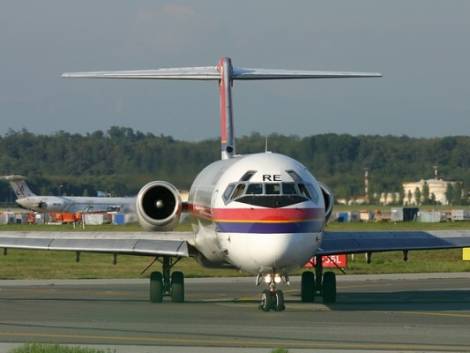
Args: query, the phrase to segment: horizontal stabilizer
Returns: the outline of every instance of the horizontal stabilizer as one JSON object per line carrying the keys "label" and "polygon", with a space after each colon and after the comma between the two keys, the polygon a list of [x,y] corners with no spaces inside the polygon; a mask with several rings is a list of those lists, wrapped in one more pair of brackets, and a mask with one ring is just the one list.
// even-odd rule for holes
{"label": "horizontal stabilizer", "polygon": [[226,57],[221,57],[216,66],[173,68],[166,68],[147,70],[115,71],[79,72],[71,73],[64,73],[61,77],[68,78],[94,78],[117,79],[144,79],[189,80],[213,80],[217,81],[219,88],[221,152],[221,159],[231,158],[236,155],[233,117],[232,96],[231,92],[234,80],[264,80],[287,79],[317,79],[340,78],[354,78],[381,77],[382,75],[378,73],[331,71],[276,70],[271,69],[234,67],[230,58]]}
{"label": "horizontal stabilizer", "polygon": [[352,78],[381,77],[382,75],[378,73],[356,72],[347,72],[325,71],[314,71],[292,70],[276,70],[268,69],[246,68],[234,68],[232,76],[233,79],[248,80],[258,80],[281,79],[312,79],[335,78]]}
{"label": "horizontal stabilizer", "polygon": [[[87,72],[65,73],[61,75],[65,78],[97,78],[120,79],[157,79],[192,80],[221,80],[221,74],[216,66],[210,66],[208,67],[165,68],[164,69],[144,70],[116,71],[105,71]],[[284,79],[314,79],[337,78],[354,78],[381,77],[382,75],[378,73],[356,72],[318,71],[284,70],[245,68],[233,67],[231,74],[230,79],[235,80],[261,80]]]}
{"label": "horizontal stabilizer", "polygon": [[82,72],[68,73],[61,74],[63,78],[98,78],[121,79],[165,79],[188,80],[216,80],[220,79],[220,74],[215,66],[209,67],[198,67],[176,68],[167,68],[148,70],[113,71]]}
{"label": "horizontal stabilizer", "polygon": [[21,175],[8,175],[4,176],[0,176],[0,180],[11,181],[21,181],[26,179],[26,177]]}

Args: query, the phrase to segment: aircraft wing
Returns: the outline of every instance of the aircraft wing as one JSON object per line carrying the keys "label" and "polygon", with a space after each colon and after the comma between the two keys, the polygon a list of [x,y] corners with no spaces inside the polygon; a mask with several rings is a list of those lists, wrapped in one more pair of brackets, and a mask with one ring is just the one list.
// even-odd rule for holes
{"label": "aircraft wing", "polygon": [[435,231],[385,231],[369,232],[365,231],[345,232],[324,232],[322,242],[319,250],[315,255],[327,255],[370,252],[398,251],[405,250],[423,250],[444,249],[470,247],[470,230],[437,230]]}
{"label": "aircraft wing", "polygon": [[125,233],[127,232],[50,232],[38,231],[36,232],[0,232],[0,248],[13,249],[45,250],[92,252],[137,255],[163,256],[165,255],[187,257],[190,255],[188,245],[192,245],[194,238],[193,232],[161,232],[157,233],[137,232]]}

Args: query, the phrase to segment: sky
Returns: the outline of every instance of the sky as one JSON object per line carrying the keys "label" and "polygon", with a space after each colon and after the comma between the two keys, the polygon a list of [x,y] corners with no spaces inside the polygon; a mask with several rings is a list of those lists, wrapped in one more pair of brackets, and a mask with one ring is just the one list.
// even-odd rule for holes
{"label": "sky", "polygon": [[470,2],[463,0],[435,1],[431,0],[279,1],[268,0],[252,1],[197,1],[45,0],[41,1],[7,0],[2,2],[0,14],[0,134],[24,128],[35,133],[52,133],[60,130],[83,133],[118,125],[152,133],[170,135],[178,139],[197,140],[218,137],[218,98],[216,82],[100,80],[67,80],[59,77],[62,72],[104,70],[150,69],[159,67],[215,65],[221,56],[230,56],[235,66],[285,69],[364,71],[381,72],[385,77],[378,79],[316,80],[236,82],[233,94],[236,135],[245,135],[253,132],[291,134],[303,136],[322,133],[385,134],[427,137],[470,134]]}

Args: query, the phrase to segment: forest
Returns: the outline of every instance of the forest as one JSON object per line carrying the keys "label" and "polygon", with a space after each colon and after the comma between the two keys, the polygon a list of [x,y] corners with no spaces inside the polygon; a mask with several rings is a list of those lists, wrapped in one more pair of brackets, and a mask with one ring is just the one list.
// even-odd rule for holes
{"label": "forest", "polygon": [[[149,180],[167,180],[181,189],[188,189],[198,172],[208,164],[220,158],[220,148],[218,139],[210,139],[199,141],[182,141],[169,136],[146,133],[126,127],[112,127],[106,131],[97,131],[84,134],[70,133],[62,131],[50,134],[37,134],[24,130],[17,131],[11,130],[0,136],[0,175],[18,174],[26,176],[33,191],[39,194],[94,195],[99,191],[121,196],[134,195]],[[463,181],[463,187],[470,184],[470,136],[456,136],[436,138],[418,138],[403,136],[352,135],[328,133],[303,137],[274,134],[267,136],[253,133],[237,139],[237,153],[244,154],[264,151],[267,138],[269,151],[285,154],[302,162],[316,178],[330,187],[338,198],[348,198],[363,194],[364,185],[363,178],[365,167],[369,170],[369,195],[385,192],[401,192],[401,182],[413,181],[434,176],[433,166],[438,166],[439,176],[445,179]],[[0,201],[12,202],[14,197],[7,183],[0,181]]]}

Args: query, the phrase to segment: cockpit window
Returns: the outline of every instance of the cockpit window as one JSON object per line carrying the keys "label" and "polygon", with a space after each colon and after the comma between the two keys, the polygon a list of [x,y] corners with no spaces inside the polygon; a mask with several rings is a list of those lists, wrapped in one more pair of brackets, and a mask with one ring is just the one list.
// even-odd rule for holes
{"label": "cockpit window", "polygon": [[249,181],[251,178],[256,172],[257,171],[247,171],[242,177],[240,180],[241,181]]}
{"label": "cockpit window", "polygon": [[312,184],[307,184],[307,187],[310,193],[311,197],[312,200],[316,203],[318,203],[319,199],[319,195]]}
{"label": "cockpit window", "polygon": [[310,184],[289,182],[279,183],[250,183],[241,182],[229,184],[224,192],[223,197],[225,204],[233,200],[251,205],[267,207],[282,207],[299,203],[304,202],[310,199],[317,203],[319,199],[319,195],[314,186]]}
{"label": "cockpit window", "polygon": [[298,193],[296,188],[295,183],[282,183],[282,193],[285,195],[294,195]]}
{"label": "cockpit window", "polygon": [[304,184],[300,183],[298,185],[301,196],[303,196],[309,199],[311,198],[310,194],[308,190]]}
{"label": "cockpit window", "polygon": [[245,195],[246,194],[252,195],[255,194],[262,194],[263,192],[263,185],[260,183],[252,183],[248,185]]}
{"label": "cockpit window", "polygon": [[245,189],[245,184],[241,183],[237,185],[231,197],[231,199],[235,199],[243,194]]}
{"label": "cockpit window", "polygon": [[287,170],[286,172],[288,173],[295,182],[297,182],[297,183],[302,181],[301,177],[293,170]]}
{"label": "cockpit window", "polygon": [[224,193],[223,196],[224,201],[227,202],[230,198],[230,196],[232,192],[235,187],[235,184],[229,184]]}
{"label": "cockpit window", "polygon": [[275,195],[280,194],[280,184],[278,183],[266,183],[265,186],[265,193],[269,195]]}

